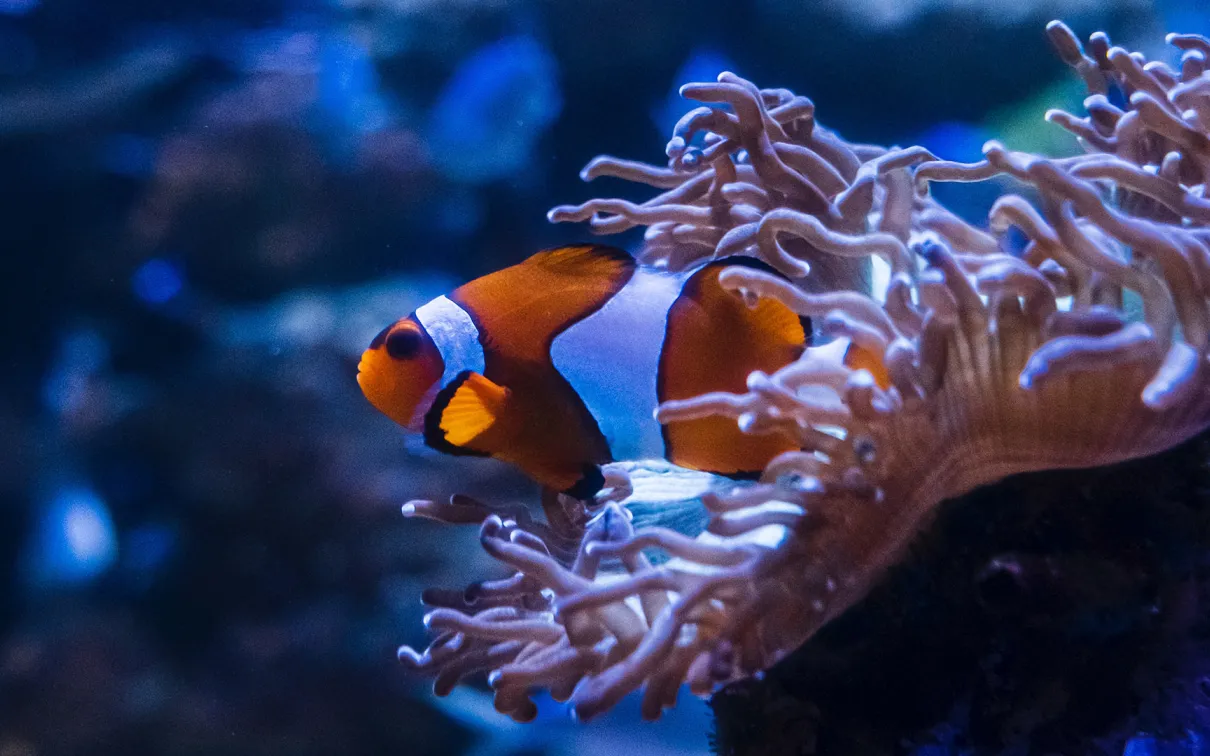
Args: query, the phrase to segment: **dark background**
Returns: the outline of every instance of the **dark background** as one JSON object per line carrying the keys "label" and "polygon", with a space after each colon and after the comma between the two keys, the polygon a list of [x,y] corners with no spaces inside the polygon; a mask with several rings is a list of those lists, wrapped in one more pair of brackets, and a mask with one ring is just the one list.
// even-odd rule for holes
{"label": "dark background", "polygon": [[[1102,28],[1118,43],[1156,52],[1166,31],[1210,31],[1201,1],[966,0],[758,1],[234,0],[0,0],[0,296],[3,361],[0,373],[0,756],[75,754],[484,754],[705,753],[710,723],[705,705],[690,699],[660,725],[641,724],[633,706],[588,727],[570,724],[556,704],[543,705],[542,723],[521,729],[491,712],[487,694],[470,687],[441,702],[393,661],[396,645],[422,641],[420,588],[461,584],[484,569],[472,535],[402,520],[398,506],[408,498],[462,492],[502,498],[532,494],[531,485],[497,464],[425,454],[364,402],[353,379],[357,354],[381,326],[465,279],[517,261],[544,246],[583,239],[583,228],[546,224],[546,208],[603,194],[642,197],[622,184],[583,186],[576,174],[598,152],[658,162],[672,124],[687,107],[674,93],[679,84],[730,69],[766,87],[785,86],[814,99],[820,120],[852,141],[926,145],[947,158],[972,159],[992,135],[1017,148],[1058,154],[1075,144],[1040,118],[1048,106],[1078,107],[1082,90],[1044,43],[1044,22],[1060,15],[1082,36]],[[946,199],[971,218],[986,210],[991,190],[965,187]]]}

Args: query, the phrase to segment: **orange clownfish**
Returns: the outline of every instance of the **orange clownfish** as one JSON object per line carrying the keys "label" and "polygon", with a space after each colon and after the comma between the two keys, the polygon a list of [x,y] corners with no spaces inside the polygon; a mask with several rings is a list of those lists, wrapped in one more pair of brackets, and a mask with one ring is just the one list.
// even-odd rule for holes
{"label": "orange clownfish", "polygon": [[358,381],[369,402],[399,424],[422,435],[428,446],[450,454],[490,456],[515,464],[543,486],[586,500],[604,485],[600,465],[616,460],[663,458],[686,468],[739,477],[758,473],[774,455],[792,449],[792,441],[780,435],[743,435],[733,420],[716,417],[659,425],[652,415],[657,404],[713,391],[743,392],[751,371],[773,372],[799,357],[810,339],[810,325],[777,300],[763,299],[753,308],[718,284],[718,275],[727,265],[750,265],[772,270],[750,258],[723,259],[677,274],[642,267],[626,251],[602,245],[580,245],[542,251],[523,262],[472,281],[428,303],[378,333],[360,360]]}

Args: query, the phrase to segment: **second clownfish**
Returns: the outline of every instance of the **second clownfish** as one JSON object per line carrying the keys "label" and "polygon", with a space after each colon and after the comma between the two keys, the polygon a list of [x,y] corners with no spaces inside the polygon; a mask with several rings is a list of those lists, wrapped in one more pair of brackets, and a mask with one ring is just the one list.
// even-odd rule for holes
{"label": "second clownfish", "polygon": [[358,382],[370,402],[387,416],[423,437],[428,446],[450,454],[490,456],[515,464],[543,486],[586,500],[603,486],[602,463],[660,457],[687,468],[736,477],[758,474],[775,455],[795,447],[784,435],[744,435],[731,418],[712,417],[661,425],[652,416],[658,404],[715,391],[744,392],[751,371],[773,372],[799,357],[810,340],[810,325],[777,300],[761,299],[753,308],[718,283],[718,275],[726,266],[745,265],[772,270],[750,258],[729,258],[676,274],[639,266],[627,252],[607,246],[581,245],[542,251],[521,263],[470,282],[430,302],[378,333],[360,360]]}

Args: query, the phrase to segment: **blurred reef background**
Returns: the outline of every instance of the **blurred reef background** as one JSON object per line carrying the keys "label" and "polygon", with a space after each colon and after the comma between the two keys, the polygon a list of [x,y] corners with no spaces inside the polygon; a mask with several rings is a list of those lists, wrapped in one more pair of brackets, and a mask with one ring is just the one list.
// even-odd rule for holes
{"label": "blurred reef background", "polygon": [[[708,704],[689,698],[659,724],[642,724],[633,705],[583,727],[549,701],[537,725],[517,726],[491,711],[489,695],[470,686],[441,701],[395,664],[395,647],[422,640],[420,588],[488,570],[473,537],[400,517],[404,499],[453,493],[533,499],[534,487],[503,465],[427,453],[369,407],[354,383],[356,356],[382,326],[454,285],[586,232],[545,223],[546,208],[591,196],[576,174],[598,152],[656,162],[684,105],[677,86],[731,69],[765,87],[785,86],[814,99],[822,121],[852,141],[924,145],[948,159],[971,160],[993,135],[1014,148],[1058,155],[1076,148],[1064,131],[1041,120],[1047,107],[1078,108],[1083,88],[1045,44],[1044,22],[1060,16],[1081,35],[1103,28],[1119,44],[1157,50],[1166,31],[1210,33],[1205,0],[356,0],[0,1],[0,295],[5,350],[0,375],[0,756],[99,754],[526,754],[733,754],[1210,754],[1210,639],[1204,589],[1209,536],[1204,441],[1123,469],[1019,478],[954,502],[888,584],[765,679],[735,686]],[[970,219],[986,215],[995,187],[948,186],[942,200]]]}

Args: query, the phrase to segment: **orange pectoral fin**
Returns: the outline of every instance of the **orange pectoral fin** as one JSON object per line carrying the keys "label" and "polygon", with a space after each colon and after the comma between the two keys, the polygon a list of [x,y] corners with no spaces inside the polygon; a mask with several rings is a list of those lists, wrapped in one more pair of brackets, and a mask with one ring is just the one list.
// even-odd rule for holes
{"label": "orange pectoral fin", "polygon": [[500,416],[509,394],[508,389],[499,386],[478,373],[467,372],[457,378],[457,387],[446,404],[440,418],[440,427],[446,442],[460,447],[473,445],[474,440],[490,429]]}
{"label": "orange pectoral fin", "polygon": [[485,442],[504,411],[509,394],[507,389],[496,384],[478,373],[466,371],[460,374],[438,393],[425,419],[424,438],[429,446],[446,453],[457,455],[492,456],[494,450]]}
{"label": "orange pectoral fin", "polygon": [[582,498],[588,498],[603,486],[603,478],[597,466],[570,460],[558,445],[542,435],[533,413],[512,399],[512,392],[480,374],[468,371],[461,374],[438,396],[426,426],[426,443],[450,454],[489,456],[517,465],[529,476],[544,486]]}

